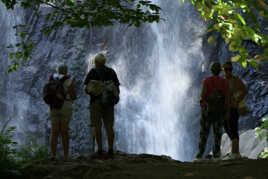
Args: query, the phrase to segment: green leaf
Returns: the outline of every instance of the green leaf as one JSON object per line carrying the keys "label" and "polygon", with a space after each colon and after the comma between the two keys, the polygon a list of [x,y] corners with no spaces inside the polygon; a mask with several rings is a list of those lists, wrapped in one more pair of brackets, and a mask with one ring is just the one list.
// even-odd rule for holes
{"label": "green leaf", "polygon": [[256,127],[255,130],[255,132],[261,132],[262,129],[260,127]]}
{"label": "green leaf", "polygon": [[13,45],[11,43],[8,47],[7,45],[7,48],[13,48]]}
{"label": "green leaf", "polygon": [[236,14],[240,21],[243,25],[246,25],[246,23],[243,17],[238,13]]}
{"label": "green leaf", "polygon": [[241,56],[239,55],[237,55],[231,58],[232,63],[233,62],[238,62],[241,58]]}
{"label": "green leaf", "polygon": [[[15,58],[18,59],[22,57],[22,53],[20,52],[16,52],[15,54]],[[16,62],[15,63],[16,65]]]}
{"label": "green leaf", "polygon": [[263,122],[268,122],[268,117],[265,117],[263,118],[262,119]]}
{"label": "green leaf", "polygon": [[256,60],[252,59],[248,60],[248,61],[252,67],[256,68],[254,69],[259,69],[258,62]]}
{"label": "green leaf", "polygon": [[22,39],[25,39],[27,33],[21,33],[20,36]]}
{"label": "green leaf", "polygon": [[66,3],[68,6],[74,6],[75,5],[73,0],[67,0]]}
{"label": "green leaf", "polygon": [[9,59],[12,59],[14,55],[14,53],[10,53],[9,55]]}
{"label": "green leaf", "polygon": [[247,66],[247,60],[243,60],[242,63],[242,65],[245,69]]}
{"label": "green leaf", "polygon": [[212,36],[211,35],[208,39],[208,43],[216,43],[216,41],[214,37]]}

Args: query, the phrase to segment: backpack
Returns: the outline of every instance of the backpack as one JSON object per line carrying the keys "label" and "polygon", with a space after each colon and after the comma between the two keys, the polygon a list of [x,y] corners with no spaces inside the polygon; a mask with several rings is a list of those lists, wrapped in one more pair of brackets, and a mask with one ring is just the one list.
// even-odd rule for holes
{"label": "backpack", "polygon": [[109,80],[110,81],[104,81],[103,90],[101,98],[101,101],[102,105],[107,106],[112,106],[118,103],[119,101],[119,92],[117,88],[114,84],[113,81]]}
{"label": "backpack", "polygon": [[[97,80],[90,80],[86,87],[86,92],[91,95],[96,96],[100,96],[100,101],[103,106],[113,106],[119,102],[119,92],[118,88],[114,83],[112,80],[108,80],[105,78],[95,69],[95,70],[101,81]],[[109,71],[105,69],[105,76],[107,76],[109,75]]]}
{"label": "backpack", "polygon": [[105,84],[101,81],[97,80],[90,80],[86,86],[86,90],[85,88],[87,94],[90,95],[94,96],[96,97],[101,95],[103,91],[104,85]]}
{"label": "backpack", "polygon": [[58,78],[54,78],[52,77],[47,84],[46,83],[43,89],[43,99],[47,105],[48,104],[52,109],[61,109],[63,105],[67,94],[64,88],[63,84],[66,79],[68,79],[68,77],[64,77],[60,79]]}
{"label": "backpack", "polygon": [[208,106],[207,104],[208,109],[208,113],[221,114],[224,112],[225,104],[225,95],[223,91],[224,83],[223,81],[222,86],[222,88],[221,89],[217,89],[215,83],[213,79],[211,79],[212,84],[214,88],[214,89],[210,95],[208,99]]}

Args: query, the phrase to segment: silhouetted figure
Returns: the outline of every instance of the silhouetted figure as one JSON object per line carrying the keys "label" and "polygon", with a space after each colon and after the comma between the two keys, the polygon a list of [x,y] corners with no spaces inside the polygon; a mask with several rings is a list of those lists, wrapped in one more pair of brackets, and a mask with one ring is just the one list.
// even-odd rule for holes
{"label": "silhouetted figure", "polygon": [[[102,54],[99,54],[94,57],[94,63],[95,67],[90,70],[86,78],[84,83],[86,86],[86,93],[90,95],[90,115],[91,125],[93,126],[94,134],[95,135],[98,147],[98,154],[102,154],[103,150],[102,145],[102,136],[101,131],[102,123],[103,121],[106,132],[108,141],[108,148],[109,146],[108,153],[113,155],[114,131],[113,127],[114,125],[114,106],[119,100],[119,86],[120,84],[115,71],[111,68],[110,68],[105,65],[106,61],[106,57]],[[109,89],[111,89],[111,96],[109,96]],[[108,87],[108,93],[107,89]]]}
{"label": "silhouetted figure", "polygon": [[229,86],[228,81],[223,78],[219,77],[219,74],[221,70],[221,66],[219,62],[214,62],[210,68],[212,76],[204,79],[201,92],[201,98],[200,103],[202,111],[202,115],[200,121],[200,125],[201,127],[200,132],[199,147],[199,151],[194,161],[197,161],[201,160],[205,149],[209,132],[211,125],[213,126],[214,137],[213,154],[213,158],[219,158],[221,154],[220,149],[222,133],[223,122],[226,112],[228,108],[228,96],[229,98],[228,92]]}
{"label": "silhouetted figure", "polygon": [[55,160],[59,134],[60,136],[61,134],[64,153],[64,157],[66,158],[68,157],[69,143],[69,136],[68,132],[69,128],[69,124],[72,119],[72,105],[73,101],[77,98],[76,93],[74,86],[74,80],[68,74],[68,67],[65,65],[60,65],[56,68],[57,73],[51,75],[48,84],[45,85],[43,92],[43,97],[46,103],[49,104],[49,118],[51,122],[51,130],[50,145],[52,154],[52,158]]}
{"label": "silhouetted figure", "polygon": [[223,64],[224,74],[225,80],[226,78],[229,82],[230,88],[229,87],[230,95],[230,119],[224,121],[224,126],[225,130],[232,142],[232,149],[231,154],[224,158],[227,159],[233,159],[240,158],[239,145],[239,138],[238,127],[239,113],[241,113],[244,111],[239,111],[238,108],[239,104],[245,97],[247,93],[247,89],[242,80],[232,74],[233,67],[232,66],[232,62],[228,61]]}

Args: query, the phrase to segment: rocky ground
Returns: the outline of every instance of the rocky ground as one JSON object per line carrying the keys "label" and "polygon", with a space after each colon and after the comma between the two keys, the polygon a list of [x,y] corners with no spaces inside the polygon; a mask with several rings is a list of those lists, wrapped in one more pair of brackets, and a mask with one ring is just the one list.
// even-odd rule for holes
{"label": "rocky ground", "polygon": [[18,178],[33,179],[109,179],[147,179],[151,178],[156,179],[160,179],[196,178],[238,179],[268,179],[268,159],[260,159],[256,160],[244,158],[240,160],[226,161],[220,161],[206,160],[197,163],[189,162],[182,162],[174,160],[167,156],[158,156],[146,154],[129,154],[118,152],[112,157],[106,154],[99,156],[95,154],[91,154],[83,156],[77,156],[64,161],[60,159],[54,161],[50,160],[38,161],[26,164],[19,171],[23,174]]}

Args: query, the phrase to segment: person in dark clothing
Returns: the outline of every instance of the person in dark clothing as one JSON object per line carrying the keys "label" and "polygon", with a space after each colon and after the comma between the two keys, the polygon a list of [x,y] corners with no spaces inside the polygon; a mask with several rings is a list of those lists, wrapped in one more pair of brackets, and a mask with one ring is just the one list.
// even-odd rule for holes
{"label": "person in dark clothing", "polygon": [[[228,93],[229,85],[228,81],[223,78],[219,77],[219,74],[221,70],[221,66],[219,62],[214,62],[211,66],[211,70],[212,76],[204,79],[201,92],[200,98],[201,97],[200,103],[202,111],[200,122],[200,127],[201,127],[200,131],[199,146],[199,151],[194,161],[200,161],[205,151],[206,144],[210,128],[212,124],[213,127],[214,136],[213,157],[215,158],[219,158],[221,154],[220,149],[222,133],[223,122],[225,115],[227,108],[228,110],[229,97]],[[210,106],[211,101],[211,97],[215,91],[220,91],[222,94],[222,101],[221,105],[217,106],[217,105],[211,107],[215,107],[214,112]]]}
{"label": "person in dark clothing", "polygon": [[[94,94],[89,94],[90,96],[90,115],[91,125],[93,126],[94,130],[94,135],[95,135],[98,147],[98,154],[102,154],[103,150],[102,145],[102,136],[101,132],[102,122],[103,121],[107,136],[108,142],[108,148],[109,146],[108,152],[109,154],[113,154],[114,132],[113,125],[114,127],[114,105],[106,106],[102,105],[101,100],[101,94],[97,96],[93,95]],[[94,57],[94,63],[95,67],[90,70],[86,77],[84,84],[87,86],[92,80],[105,82],[106,81],[112,81],[117,88],[119,94],[120,90],[119,89],[120,82],[119,81],[116,73],[113,69],[108,67],[105,65],[106,61],[106,57],[102,54],[100,53]]]}

